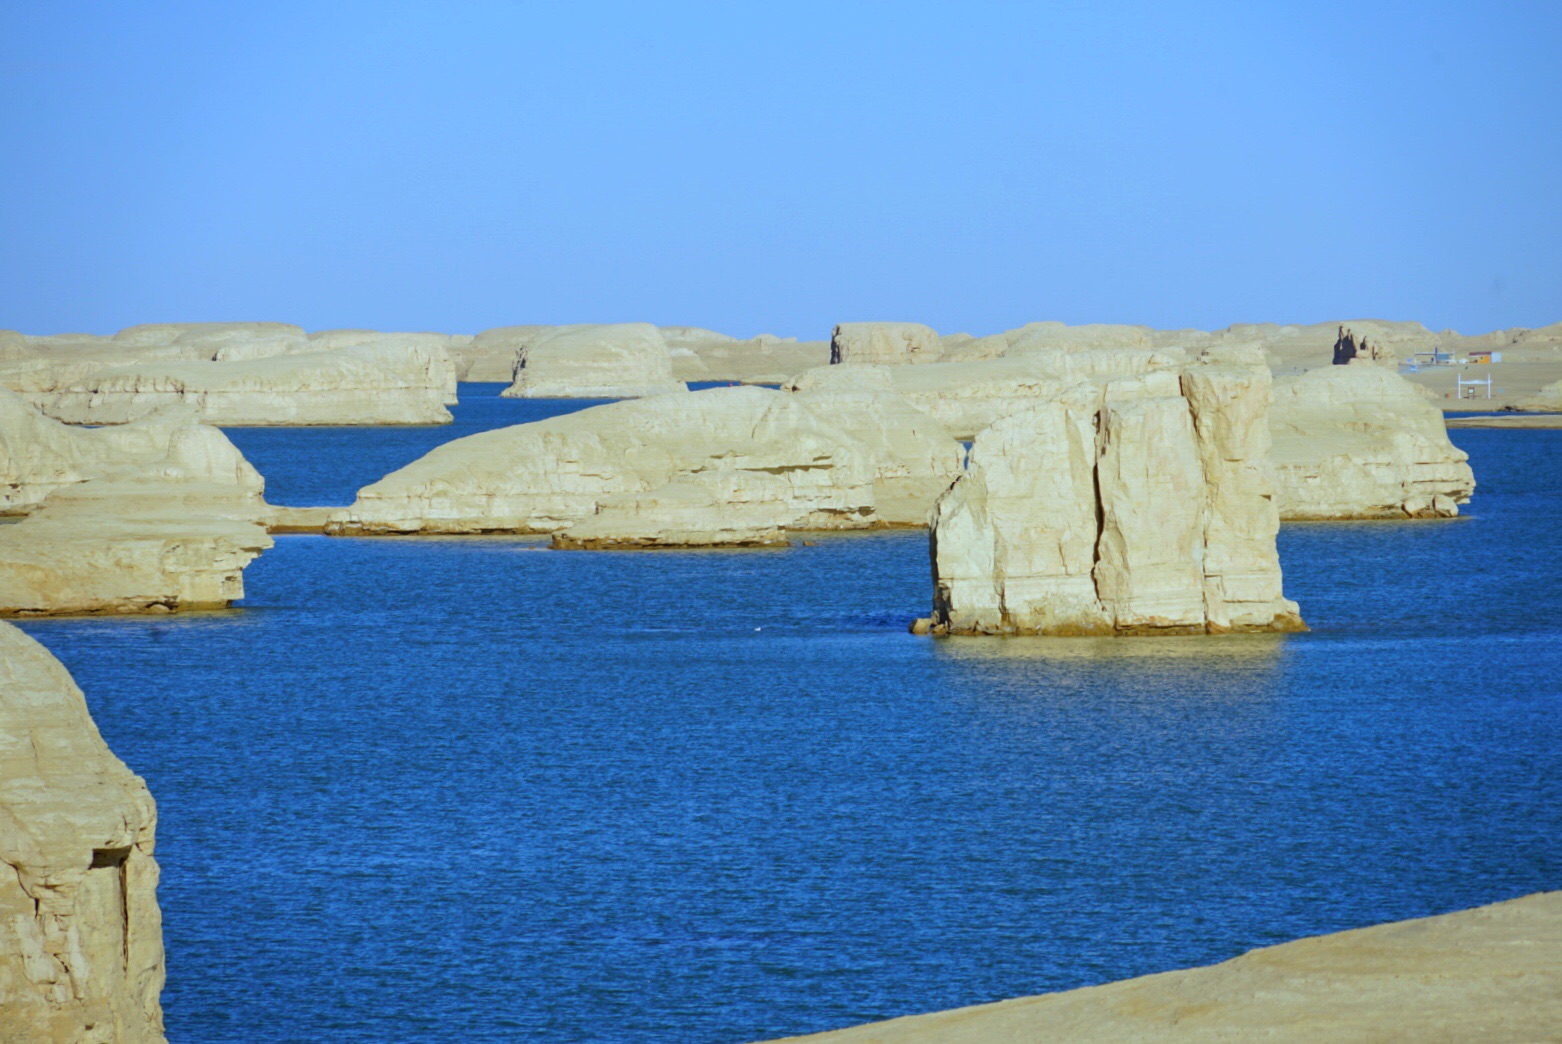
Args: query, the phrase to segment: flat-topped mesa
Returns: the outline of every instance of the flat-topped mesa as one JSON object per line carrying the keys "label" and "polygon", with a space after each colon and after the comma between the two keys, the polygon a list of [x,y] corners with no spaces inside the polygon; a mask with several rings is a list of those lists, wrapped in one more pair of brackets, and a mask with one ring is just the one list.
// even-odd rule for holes
{"label": "flat-topped mesa", "polygon": [[[701,478],[705,491],[731,497],[715,501],[717,516],[734,505],[757,500],[771,505],[776,528],[801,529],[865,528],[880,524],[874,506],[875,459],[872,450],[793,395],[752,387],[675,393],[604,405],[537,422],[477,434],[439,446],[424,457],[360,491],[353,506],[334,513],[328,530],[335,533],[458,533],[501,532],[547,534],[566,530],[610,508],[626,519],[657,507],[651,500],[624,501],[694,476],[730,474],[730,484]],[[729,526],[724,516],[702,520],[699,528],[744,530],[750,515]],[[686,508],[690,498],[668,493],[664,505]],[[680,542],[677,517],[669,520],[668,540]],[[594,546],[606,546],[606,533],[588,531]],[[636,546],[645,545],[638,522],[629,532]]]}
{"label": "flat-topped mesa", "polygon": [[836,324],[832,333],[829,362],[833,365],[848,364],[893,365],[936,361],[942,351],[942,344],[937,332],[922,324],[898,322],[852,322]]}
{"label": "flat-topped mesa", "polygon": [[921,626],[943,634],[1044,634],[1060,636],[1211,633],[1303,630],[1295,603],[1284,598],[1275,540],[1278,523],[1265,460],[1270,376],[1256,352],[1221,352],[1181,372],[1163,370],[1098,382],[1075,379],[1055,397],[1007,415],[976,437],[966,472],[936,504],[930,543],[935,582],[934,616]]}
{"label": "flat-topped mesa", "polygon": [[511,386],[500,394],[510,398],[635,398],[686,390],[684,385],[673,378],[671,356],[659,329],[648,323],[570,326],[549,329],[519,343]]}
{"label": "flat-topped mesa", "polygon": [[1443,415],[1416,387],[1392,371],[1378,366],[1324,367],[1276,382],[1270,419],[1278,505],[1282,520],[1453,517],[1474,492],[1475,480],[1464,453],[1449,441]]}
{"label": "flat-topped mesa", "polygon": [[[419,335],[385,335],[374,342],[331,350],[285,351],[231,360],[224,358],[147,358],[142,350],[112,342],[72,352],[42,352],[20,362],[0,364],[0,385],[11,388],[53,418],[73,424],[123,424],[175,403],[189,403],[208,423],[241,426],[307,425],[444,424],[452,419],[445,405],[453,371],[444,347],[418,342]],[[177,341],[166,351],[183,352]]]}
{"label": "flat-topped mesa", "polygon": [[1163,370],[1178,370],[1187,365],[1187,354],[1179,349],[1117,348],[1068,349],[1038,349],[1014,355],[959,362],[931,362],[916,366],[835,365],[808,370],[784,386],[789,390],[804,392],[866,390],[896,393],[916,408],[933,417],[958,439],[971,439],[1000,418],[1030,405],[1058,399],[1066,385],[1077,380],[1097,381]]}
{"label": "flat-topped mesa", "polygon": [[14,1041],[107,1041],[141,1044],[164,1041],[160,993],[165,976],[155,857],[156,808],[145,784],[108,749],[92,720],[82,694],[58,660],[12,625],[0,623],[0,860],[0,1036]]}

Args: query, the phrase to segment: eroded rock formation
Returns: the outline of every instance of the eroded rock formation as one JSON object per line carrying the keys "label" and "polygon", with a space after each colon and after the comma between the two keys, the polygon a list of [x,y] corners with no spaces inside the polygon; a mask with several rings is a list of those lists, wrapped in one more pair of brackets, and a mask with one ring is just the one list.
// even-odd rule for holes
{"label": "eroded rock formation", "polygon": [[146,785],[107,748],[90,716],[83,696],[61,664],[36,642],[11,625],[0,622],[0,864],[0,1030],[0,1038],[20,1042],[109,1042],[139,1044],[164,1041],[160,994],[165,975],[155,858],[156,808]]}
{"label": "eroded rock formation", "polygon": [[521,342],[511,385],[501,395],[513,398],[633,398],[685,390],[683,384],[673,379],[670,353],[657,327],[644,323],[556,327]]}
{"label": "eroded rock formation", "polygon": [[943,348],[937,332],[922,324],[897,322],[854,322],[837,324],[832,333],[829,362],[833,365],[852,363],[878,365],[936,362]]}
{"label": "eroded rock formation", "polygon": [[[384,335],[373,343],[331,350],[256,352],[254,339],[243,341],[243,357],[234,359],[208,343],[213,334],[192,349],[178,338],[171,344],[137,348],[134,340],[105,339],[72,349],[34,350],[27,358],[0,365],[0,384],[17,392],[51,417],[73,424],[123,424],[177,402],[194,406],[203,420],[218,425],[443,424],[452,419],[445,407],[454,372],[444,348],[416,342],[417,335]],[[284,344],[291,345],[290,335],[277,335]],[[210,357],[191,358],[191,353],[210,353]]]}
{"label": "eroded rock formation", "polygon": [[936,604],[930,627],[937,633],[1018,633],[1062,635],[1169,634],[1301,630],[1296,605],[1283,597],[1274,537],[1279,525],[1266,464],[1269,374],[1256,352],[1224,352],[1181,371],[1162,370],[1099,382],[1074,379],[1055,397],[1000,419],[975,439],[966,472],[937,503],[931,525]]}
{"label": "eroded rock formation", "polygon": [[[667,541],[683,543],[676,517],[689,520],[687,494],[625,501],[698,475],[705,492],[731,490],[719,506],[757,501],[771,505],[773,524],[787,528],[856,528],[880,524],[874,509],[875,457],[870,449],[824,418],[796,396],[758,388],[733,388],[669,394],[601,406],[542,421],[483,433],[450,442],[360,492],[353,506],[333,514],[330,530],[337,533],[474,532],[556,533],[593,517],[601,504],[624,519],[639,518],[628,534],[635,546],[643,546],[641,519],[660,505],[670,511]],[[702,530],[747,529],[711,517],[699,523]],[[608,546],[607,533],[587,530],[594,544]]]}
{"label": "eroded rock formation", "polygon": [[1397,359],[1383,345],[1371,343],[1365,336],[1358,339],[1354,332],[1340,324],[1334,346],[1332,361],[1334,365],[1346,365],[1356,362],[1368,362],[1392,366],[1397,364]]}
{"label": "eroded rock formation", "polygon": [[81,431],[44,417],[12,395],[0,395],[0,432],[9,451],[14,439],[20,451],[8,459],[7,501],[13,512],[28,512],[23,522],[0,526],[0,615],[140,612],[220,607],[242,596],[242,569],[271,543],[263,523],[270,511],[262,501],[263,480],[219,429],[198,423],[190,406],[169,407],[146,419],[118,428]]}
{"label": "eroded rock formation", "polygon": [[1270,419],[1278,505],[1283,519],[1320,519],[1450,517],[1470,498],[1476,483],[1465,454],[1449,441],[1443,415],[1407,381],[1386,368],[1374,366],[1325,367],[1276,382]]}

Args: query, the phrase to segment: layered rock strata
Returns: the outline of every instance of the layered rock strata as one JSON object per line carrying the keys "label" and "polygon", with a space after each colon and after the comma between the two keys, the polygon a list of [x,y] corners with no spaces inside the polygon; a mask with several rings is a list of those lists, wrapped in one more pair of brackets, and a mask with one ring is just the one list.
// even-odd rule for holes
{"label": "layered rock strata", "polygon": [[937,420],[957,438],[970,440],[998,419],[1025,407],[1056,399],[1068,383],[1079,380],[1100,380],[1164,370],[1176,370],[1186,365],[1188,356],[1180,350],[1119,348],[1069,351],[1059,349],[1037,350],[1014,356],[963,362],[939,362],[913,366],[840,365],[810,369],[785,385],[790,391],[811,392],[862,390],[892,392]]}
{"label": "layered rock strata", "polygon": [[993,1041],[1190,1042],[1259,1040],[1303,1044],[1319,1041],[1537,1041],[1554,1039],[1562,1018],[1562,892],[1550,892],[1453,913],[1314,937],[1252,951],[1217,965],[1156,974],[1086,988],[880,1022],[791,1040],[831,1044],[985,1044]]}
{"label": "layered rock strata", "polygon": [[781,385],[811,367],[829,364],[830,344],[824,341],[799,342],[795,339],[762,335],[749,340],[710,341],[672,349],[674,375],[677,380]]}
{"label": "layered rock strata", "polygon": [[[601,406],[533,423],[481,433],[448,443],[363,490],[350,508],[334,513],[328,529],[336,533],[554,533],[568,530],[600,513],[625,521],[624,540],[647,547],[645,518],[666,517],[665,543],[688,544],[686,533],[788,529],[860,528],[880,524],[874,507],[875,457],[869,448],[820,415],[797,396],[753,387],[668,394]],[[687,489],[657,492],[674,483],[694,483],[713,498],[713,511],[703,518],[688,506],[700,495]],[[581,543],[605,547],[613,541],[604,521],[576,535]]]}
{"label": "layered rock strata", "polygon": [[90,717],[84,697],[60,663],[36,642],[11,625],[0,623],[0,863],[5,864],[0,875],[0,1036],[12,1041],[113,1042],[145,1044],[164,1041],[160,993],[165,977],[155,858],[156,808],[147,787],[107,747]]}
{"label": "layered rock strata", "polygon": [[501,395],[512,398],[626,398],[650,396],[685,390],[684,385],[673,378],[670,352],[659,330],[650,324],[634,323],[599,326],[573,326],[550,329],[520,343],[512,383]]}
{"label": "layered rock strata", "polygon": [[1302,630],[1295,604],[1284,598],[1275,543],[1278,521],[1267,470],[1269,373],[1255,352],[1227,352],[1180,372],[1158,371],[1096,383],[1076,379],[1054,398],[1002,418],[976,438],[965,473],[937,503],[932,520],[931,548],[935,581],[934,633],[1090,635],[1176,634]]}
{"label": "layered rock strata", "polygon": [[242,569],[271,543],[264,524],[270,511],[262,500],[263,480],[220,430],[198,423],[190,407],[172,407],[122,428],[76,430],[44,417],[14,397],[0,396],[0,427],[9,449],[13,435],[26,454],[9,460],[12,482],[5,487],[12,510],[29,512],[23,522],[0,526],[0,615],[146,612],[223,606],[243,596]]}
{"label": "layered rock strata", "polygon": [[222,608],[243,597],[242,569],[273,543],[264,524],[266,510],[259,498],[228,486],[200,482],[120,481],[97,479],[57,492],[40,509],[19,523],[0,527],[0,615],[25,616],[139,613]]}
{"label": "layered rock strata", "polygon": [[937,361],[942,349],[940,338],[934,330],[921,324],[897,322],[853,322],[837,324],[832,331],[829,361],[831,365],[852,363],[876,365],[902,364]]}
{"label": "layered rock strata", "polygon": [[131,424],[97,429],[72,427],[45,416],[14,393],[0,388],[0,515],[26,514],[54,492],[94,478],[140,476],[174,466],[183,476],[237,486],[259,495],[263,481],[222,432],[199,424],[193,407],[168,407]]}
{"label": "layered rock strata", "polygon": [[452,419],[445,405],[454,371],[443,347],[391,340],[332,350],[283,352],[239,359],[167,359],[105,357],[95,349],[90,359],[50,359],[47,354],[0,366],[0,383],[14,390],[51,417],[72,424],[123,424],[173,403],[193,405],[202,419],[213,424],[244,426],[297,425],[442,424]]}
{"label": "layered rock strata", "polygon": [[460,382],[509,383],[513,381],[515,369],[521,347],[532,338],[554,328],[546,325],[518,325],[482,330],[463,345],[454,345],[449,349],[455,364]]}
{"label": "layered rock strata", "polygon": [[1319,369],[1276,381],[1271,421],[1278,508],[1283,519],[1326,519],[1452,517],[1471,496],[1476,484],[1465,453],[1450,443],[1442,413],[1405,380],[1384,367],[1354,365]]}

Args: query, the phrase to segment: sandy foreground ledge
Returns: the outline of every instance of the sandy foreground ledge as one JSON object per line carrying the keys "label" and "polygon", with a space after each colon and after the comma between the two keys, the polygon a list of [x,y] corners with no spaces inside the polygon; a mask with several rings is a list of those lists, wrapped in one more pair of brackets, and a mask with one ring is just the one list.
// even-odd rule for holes
{"label": "sandy foreground ledge", "polygon": [[1249,952],[1222,964],[1153,975],[1092,987],[880,1022],[788,1040],[853,1044],[917,1042],[960,1044],[1047,1041],[1546,1041],[1562,1039],[1562,893],[1543,893],[1465,911],[1309,938]]}

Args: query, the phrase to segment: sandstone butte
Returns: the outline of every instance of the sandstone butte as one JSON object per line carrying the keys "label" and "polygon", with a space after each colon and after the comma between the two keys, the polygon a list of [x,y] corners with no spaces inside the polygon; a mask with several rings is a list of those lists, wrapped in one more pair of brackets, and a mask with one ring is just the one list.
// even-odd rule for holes
{"label": "sandstone butte", "polygon": [[686,390],[684,385],[673,378],[670,352],[658,328],[645,322],[599,326],[593,325],[560,327],[538,333],[520,344],[516,358],[512,384],[501,394],[506,398],[626,398],[650,396]]}
{"label": "sandstone butte", "polygon": [[1320,368],[1275,382],[1271,425],[1280,517],[1286,520],[1429,517],[1452,517],[1473,493],[1475,480],[1466,455],[1449,441],[1443,415],[1406,380],[1379,365],[1351,365]]}
{"label": "sandstone butte", "polygon": [[878,1022],[788,1040],[824,1044],[1012,1044],[1041,1041],[1098,1042],[1285,1042],[1346,1041],[1427,1044],[1479,1041],[1537,1042],[1557,1039],[1562,1022],[1562,892],[1549,892],[1443,915],[1313,937],[1251,951],[1218,965],[1162,973],[1079,989]]}
{"label": "sandstone butte", "polygon": [[21,522],[0,526],[0,615],[150,612],[225,606],[242,595],[242,569],[271,543],[264,524],[263,480],[219,429],[198,423],[190,406],[171,407],[122,428],[79,430],[45,417],[10,393],[0,393],[0,437],[3,441],[5,512],[27,514]]}
{"label": "sandstone butte", "polygon": [[850,322],[836,325],[832,332],[829,362],[834,365],[855,363],[873,365],[906,364],[936,361],[943,349],[938,333],[927,326],[915,323],[867,322]]}
{"label": "sandstone butte", "polygon": [[1296,605],[1284,598],[1275,540],[1279,524],[1268,464],[1270,375],[1257,349],[1212,350],[1195,365],[1100,381],[1074,380],[1056,396],[1002,418],[976,437],[966,470],[934,507],[930,543],[935,585],[933,616],[917,629],[942,634],[1044,634],[1066,636],[1304,630]]}
{"label": "sandstone butte", "polygon": [[[555,534],[561,547],[632,547],[775,543],[778,531],[793,529],[849,529],[921,522],[933,499],[958,475],[963,454],[959,444],[933,420],[893,400],[868,396],[821,400],[817,409],[810,397],[748,387],[676,393],[615,403],[452,441],[361,491],[352,507],[333,513],[328,529],[333,533],[496,532]],[[887,515],[878,511],[882,492]]]}
{"label": "sandstone butte", "polygon": [[15,1042],[109,1042],[139,1044],[164,1041],[160,993],[165,977],[160,915],[156,899],[159,868],[154,857],[157,810],[145,783],[109,751],[91,718],[84,697],[61,664],[48,651],[13,626],[0,622],[0,860],[7,865],[0,875],[0,1037]]}
{"label": "sandstone butte", "polygon": [[369,331],[326,331],[312,336],[285,324],[161,324],[129,328],[111,337],[68,335],[46,337],[0,336],[0,382],[57,419],[76,424],[121,424],[173,403],[193,405],[205,421],[233,425],[440,424],[451,420],[445,405],[455,400],[457,371],[447,351],[448,338],[440,334],[380,334]]}

